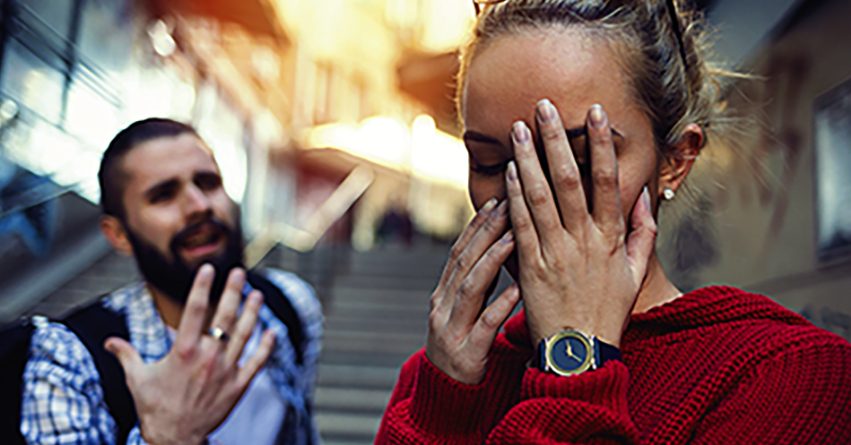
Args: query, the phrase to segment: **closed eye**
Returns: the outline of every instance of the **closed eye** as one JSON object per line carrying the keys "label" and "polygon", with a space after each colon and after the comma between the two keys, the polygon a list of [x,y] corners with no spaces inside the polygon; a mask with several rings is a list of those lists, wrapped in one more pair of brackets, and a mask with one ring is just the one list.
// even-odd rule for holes
{"label": "closed eye", "polygon": [[480,164],[471,159],[470,162],[470,169],[474,172],[486,176],[494,176],[503,174],[510,160],[504,161],[499,163],[486,165]]}

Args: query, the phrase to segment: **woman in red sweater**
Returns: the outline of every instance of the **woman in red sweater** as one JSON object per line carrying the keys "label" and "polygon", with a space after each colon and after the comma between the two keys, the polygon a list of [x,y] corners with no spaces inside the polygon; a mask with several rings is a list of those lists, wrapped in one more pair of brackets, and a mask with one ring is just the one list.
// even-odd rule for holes
{"label": "woman in red sweater", "polygon": [[[383,420],[376,444],[658,443],[742,444],[763,443],[849,443],[851,439],[851,346],[840,338],[819,329],[764,297],[728,287],[709,287],[682,294],[669,280],[654,253],[655,218],[661,201],[673,199],[706,142],[724,134],[718,72],[705,62],[699,24],[671,0],[510,0],[483,2],[472,41],[463,51],[457,98],[470,160],[469,192],[478,213],[456,243],[432,298],[427,345],[405,363]],[[517,282],[485,306],[488,289],[503,264]],[[525,308],[497,332],[521,297]]]}

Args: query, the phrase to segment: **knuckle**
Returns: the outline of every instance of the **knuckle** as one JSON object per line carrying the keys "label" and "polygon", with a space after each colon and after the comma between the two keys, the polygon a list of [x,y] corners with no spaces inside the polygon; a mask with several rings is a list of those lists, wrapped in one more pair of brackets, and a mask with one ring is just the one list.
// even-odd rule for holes
{"label": "knuckle", "polygon": [[518,232],[527,232],[533,229],[532,223],[528,218],[524,217],[523,218],[519,218],[515,221],[513,223],[514,230]]}
{"label": "knuckle", "polygon": [[499,308],[498,306],[494,306],[485,311],[482,315],[481,320],[482,324],[486,329],[491,330],[495,330],[499,328],[500,322],[499,318],[495,312],[495,309]]}
{"label": "knuckle", "polygon": [[450,262],[454,262],[461,256],[463,252],[463,248],[460,244],[460,238],[452,247],[450,251]]}
{"label": "knuckle", "polygon": [[205,313],[207,305],[205,299],[189,299],[187,303],[187,310],[196,315]]}
{"label": "knuckle", "polygon": [[608,168],[600,168],[592,172],[592,176],[595,187],[601,187],[609,189],[614,188],[617,184],[617,174],[614,169]]}
{"label": "knuckle", "polygon": [[437,292],[436,292],[431,295],[431,296],[429,300],[429,305],[430,311],[435,311],[433,310],[437,307],[438,303],[441,299]]}
{"label": "knuckle", "polygon": [[546,204],[548,200],[548,191],[544,187],[540,186],[535,186],[527,190],[527,195],[529,202],[532,206],[542,206]]}
{"label": "knuckle", "polygon": [[564,166],[561,166],[556,169],[554,176],[554,181],[559,188],[570,191],[578,189],[581,185],[581,179],[578,173],[575,169],[568,168]]}
{"label": "knuckle", "polygon": [[233,325],[236,319],[236,314],[228,310],[224,312],[226,313],[221,314],[220,323],[225,327]]}
{"label": "knuckle", "polygon": [[564,130],[559,130],[558,126],[554,124],[547,125],[542,125],[540,130],[541,132],[541,137],[545,143],[551,144],[554,143],[561,142],[563,133]]}
{"label": "knuckle", "polygon": [[428,324],[430,331],[435,332],[439,331],[442,326],[442,317],[438,311],[433,310],[429,314],[428,320]]}
{"label": "knuckle", "polygon": [[533,274],[538,278],[546,278],[549,273],[547,265],[542,258],[536,258],[529,262],[529,266]]}
{"label": "knuckle", "polygon": [[197,348],[193,345],[181,342],[175,346],[175,350],[179,358],[183,361],[188,361],[192,360],[195,356],[197,352]]}
{"label": "knuckle", "polygon": [[459,292],[459,300],[465,300],[471,297],[475,294],[475,285],[468,276],[462,282],[459,287],[458,294]]}
{"label": "knuckle", "polygon": [[599,145],[603,145],[607,147],[612,144],[612,136],[610,131],[606,130],[600,131],[595,132],[594,136],[594,140],[595,144]]}
{"label": "knuckle", "polygon": [[465,269],[469,266],[469,260],[468,255],[464,254],[462,254],[455,258],[455,263],[456,269],[464,270]]}

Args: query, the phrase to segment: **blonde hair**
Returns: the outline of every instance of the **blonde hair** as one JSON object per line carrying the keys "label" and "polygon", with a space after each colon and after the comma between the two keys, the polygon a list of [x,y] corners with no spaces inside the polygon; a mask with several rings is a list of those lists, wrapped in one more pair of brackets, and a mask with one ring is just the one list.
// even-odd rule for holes
{"label": "blonde hair", "polygon": [[472,38],[462,50],[456,95],[456,106],[460,120],[467,72],[476,55],[496,37],[518,33],[524,30],[545,28],[550,26],[579,27],[595,36],[625,45],[627,57],[626,64],[630,69],[633,94],[651,120],[657,147],[663,151],[677,142],[685,126],[691,123],[698,123],[707,135],[705,139],[720,133],[725,122],[725,111],[721,97],[723,81],[736,75],[711,65],[707,60],[707,44],[701,17],[693,11],[687,10],[673,0],[507,0],[485,7],[477,19]]}

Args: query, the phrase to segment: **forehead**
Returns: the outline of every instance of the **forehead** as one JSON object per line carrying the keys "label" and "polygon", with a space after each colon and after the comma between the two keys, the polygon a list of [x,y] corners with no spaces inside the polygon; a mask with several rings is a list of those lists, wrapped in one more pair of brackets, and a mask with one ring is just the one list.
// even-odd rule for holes
{"label": "forehead", "polygon": [[184,176],[190,176],[199,171],[218,171],[218,167],[210,149],[199,138],[191,134],[187,133],[176,136],[156,138],[142,143],[134,147],[124,156],[121,167],[125,175],[127,188],[146,188],[159,182]]}
{"label": "forehead", "polygon": [[468,70],[466,88],[463,94],[462,111],[465,123],[471,129],[476,126],[489,127],[494,125],[505,126],[519,118],[533,123],[535,103],[542,98],[549,98],[558,108],[567,127],[581,126],[591,105],[601,102],[610,115],[636,107],[629,92],[622,58],[614,45],[580,28],[552,26],[544,28],[533,28],[497,37],[486,44],[474,58]]}

